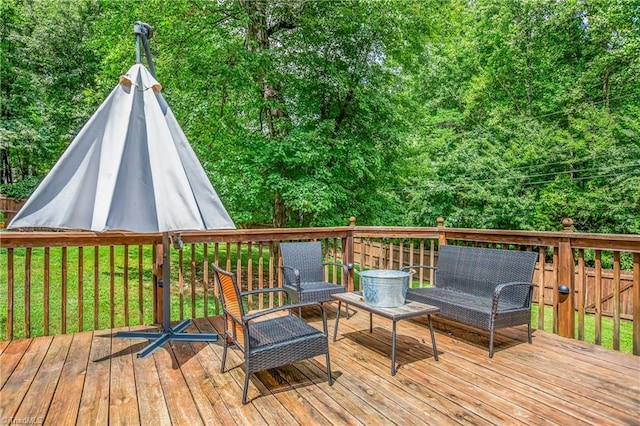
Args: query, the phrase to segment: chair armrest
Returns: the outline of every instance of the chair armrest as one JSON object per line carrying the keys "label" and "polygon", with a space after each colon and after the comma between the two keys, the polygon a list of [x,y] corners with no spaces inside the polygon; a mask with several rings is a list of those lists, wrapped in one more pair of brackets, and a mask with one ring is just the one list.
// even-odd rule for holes
{"label": "chair armrest", "polygon": [[300,285],[300,273],[298,269],[284,265],[281,268],[283,272],[283,276],[285,271],[285,270],[289,270],[293,272],[296,280],[295,284],[299,292],[301,290]]}
{"label": "chair armrest", "polygon": [[[500,296],[505,292],[511,289],[519,287],[524,287],[528,288],[528,301],[529,307],[531,306],[532,294],[535,283],[523,282],[512,282],[508,283],[503,283],[496,286],[494,290],[493,299],[493,312],[496,312],[498,308]],[[527,300],[523,300],[524,303]],[[523,307],[525,306],[523,302]]]}
{"label": "chair armrest", "polygon": [[407,265],[409,266],[405,266],[400,269],[402,271],[410,271],[410,270],[415,268],[424,269],[433,269],[433,270],[437,269],[436,267],[425,265]]}
{"label": "chair armrest", "polygon": [[[351,264],[351,268],[347,265],[341,263],[333,262],[323,262],[322,265],[325,266],[331,265],[335,266],[340,267],[343,269],[343,273],[346,274],[348,274],[350,269],[354,267]],[[340,285],[344,287],[346,283],[341,283],[343,284],[337,284],[335,285]]]}
{"label": "chair armrest", "polygon": [[264,293],[283,293],[285,296],[285,303],[288,303],[289,294],[283,289],[281,288],[269,288],[265,289],[257,289],[249,291],[242,292],[240,293],[241,297]]}
{"label": "chair armrest", "polygon": [[324,307],[318,302],[309,302],[307,303],[301,303],[288,305],[284,305],[264,310],[248,315],[244,315],[244,324],[246,324],[250,321],[263,316],[276,312],[284,310],[290,310],[308,306],[320,306],[324,312]]}
{"label": "chair armrest", "polygon": [[343,263],[333,262],[323,262],[322,264],[323,266],[332,265],[337,266],[342,268],[344,273],[348,273],[351,268],[353,268],[353,266],[349,267],[349,265],[341,264]]}

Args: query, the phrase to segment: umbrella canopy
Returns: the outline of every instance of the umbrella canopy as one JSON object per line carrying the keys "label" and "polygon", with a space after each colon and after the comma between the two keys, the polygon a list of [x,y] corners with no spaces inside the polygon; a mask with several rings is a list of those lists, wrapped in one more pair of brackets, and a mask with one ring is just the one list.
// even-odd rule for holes
{"label": "umbrella canopy", "polygon": [[135,64],[128,72],[82,129],[43,181],[11,222],[8,228],[37,227],[91,230],[101,232],[111,230],[124,230],[136,232],[161,232],[185,230],[222,229],[235,227],[160,91],[162,87],[142,64]]}

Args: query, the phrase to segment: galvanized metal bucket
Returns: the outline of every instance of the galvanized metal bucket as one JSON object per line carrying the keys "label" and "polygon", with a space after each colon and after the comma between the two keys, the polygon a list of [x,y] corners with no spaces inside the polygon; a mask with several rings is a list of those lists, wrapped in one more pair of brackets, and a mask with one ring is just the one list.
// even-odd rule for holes
{"label": "galvanized metal bucket", "polygon": [[408,272],[393,270],[369,270],[359,272],[361,279],[363,294],[365,303],[375,307],[398,307],[404,304],[410,276]]}

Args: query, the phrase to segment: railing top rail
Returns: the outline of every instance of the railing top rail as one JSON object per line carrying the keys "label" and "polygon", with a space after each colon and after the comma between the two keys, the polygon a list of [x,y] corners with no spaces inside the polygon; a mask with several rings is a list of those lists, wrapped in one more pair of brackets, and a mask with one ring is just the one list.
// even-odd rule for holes
{"label": "railing top rail", "polygon": [[[161,243],[162,238],[160,233],[137,233],[120,231],[98,232],[70,231],[66,232],[0,232],[0,247],[6,248],[55,246],[102,246],[131,244],[146,244]],[[182,241],[186,243],[219,242],[241,242],[295,240],[331,238],[345,238],[352,229],[351,227],[334,227],[332,228],[285,228],[188,231],[180,232]]]}
{"label": "railing top rail", "polygon": [[570,239],[572,248],[615,250],[635,252],[640,252],[640,235],[632,234],[607,234],[572,232],[530,231],[486,229],[443,228],[447,239],[496,243],[544,246],[558,246],[559,241]]}
{"label": "railing top rail", "polygon": [[[573,232],[525,231],[513,230],[419,227],[356,226],[321,228],[280,228],[192,231],[181,232],[181,238],[185,243],[246,242],[268,242],[288,240],[308,240],[328,238],[344,238],[351,234],[355,237],[386,238],[415,238],[436,239],[442,232],[447,239],[479,242],[536,246],[558,246],[560,241],[570,239],[572,248],[589,249],[616,250],[634,252],[640,252],[640,235],[630,234],[596,234]],[[72,231],[68,232],[0,232],[0,248],[63,246],[97,246],[147,244],[161,243],[161,233],[142,234],[138,233],[112,231],[104,233]]]}

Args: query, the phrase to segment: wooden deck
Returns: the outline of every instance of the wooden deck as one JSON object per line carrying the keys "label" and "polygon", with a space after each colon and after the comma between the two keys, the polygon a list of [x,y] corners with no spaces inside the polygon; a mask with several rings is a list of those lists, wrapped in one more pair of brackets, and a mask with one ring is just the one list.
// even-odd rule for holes
{"label": "wooden deck", "polygon": [[[221,343],[172,343],[143,361],[134,355],[146,342],[113,338],[113,330],[0,342],[0,424],[20,423],[62,425],[126,424],[161,425],[225,424],[230,425],[411,424],[550,424],[569,425],[640,424],[640,358],[537,331],[532,345],[526,344],[524,328],[500,331],[497,336],[495,357],[490,360],[487,353],[488,335],[439,322],[436,334],[439,361],[434,360],[428,330],[423,319],[398,323],[397,375],[390,376],[390,322],[374,316],[374,333],[368,334],[368,313],[361,312],[341,321],[337,342],[329,344],[335,383],[331,387],[327,384],[323,356],[290,366],[261,373],[251,379],[248,405],[241,405],[243,369],[239,366],[222,375],[219,371],[222,349]],[[191,327],[192,331],[210,332],[221,325],[220,318],[198,319]],[[238,351],[230,350],[227,365],[232,368],[241,364]],[[304,318],[319,327],[318,310],[304,311]],[[329,308],[330,334],[333,330],[334,311]]]}

